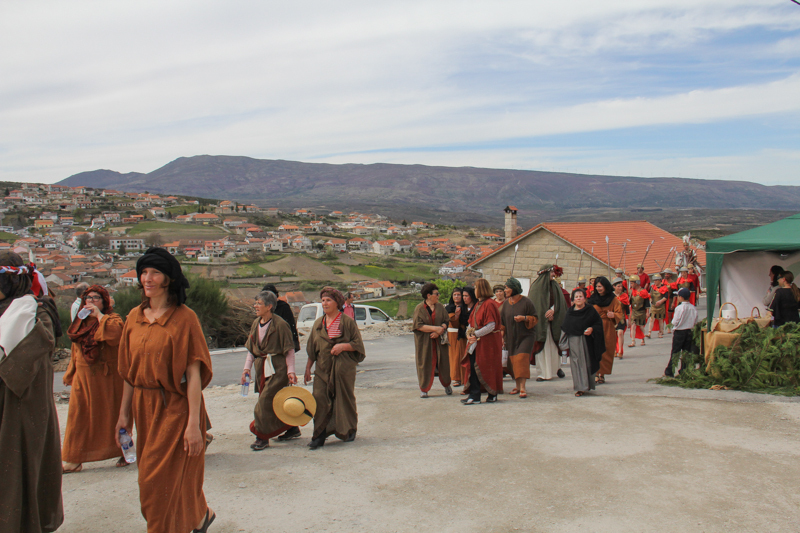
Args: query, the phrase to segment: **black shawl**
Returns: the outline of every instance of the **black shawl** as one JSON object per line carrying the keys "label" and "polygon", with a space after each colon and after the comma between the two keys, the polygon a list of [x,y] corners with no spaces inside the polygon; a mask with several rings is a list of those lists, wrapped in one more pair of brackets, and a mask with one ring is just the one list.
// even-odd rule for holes
{"label": "black shawl", "polygon": [[[448,314],[454,313],[457,307],[461,308],[461,312],[459,316],[459,329],[457,339],[466,339],[466,329],[468,322],[469,312],[466,305],[463,302],[457,305],[456,305],[451,294],[451,296],[448,305],[445,306],[445,309]],[[455,290],[462,290],[458,286]]]}
{"label": "black shawl", "polygon": [[582,309],[578,310],[574,305],[568,309],[561,327],[561,330],[569,336],[576,336],[583,337],[586,329],[592,327],[592,334],[585,339],[590,361],[590,373],[593,374],[599,370],[602,355],[605,351],[605,340],[602,319],[593,306],[587,303]]}

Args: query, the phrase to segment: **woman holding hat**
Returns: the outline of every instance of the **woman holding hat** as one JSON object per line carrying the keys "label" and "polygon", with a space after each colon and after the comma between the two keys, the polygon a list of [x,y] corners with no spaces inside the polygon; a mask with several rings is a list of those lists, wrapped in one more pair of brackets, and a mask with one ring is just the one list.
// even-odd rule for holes
{"label": "woman holding hat", "polygon": [[596,278],[593,295],[588,299],[587,303],[593,306],[602,319],[605,344],[605,350],[602,355],[599,369],[596,375],[595,381],[600,384],[605,383],[605,375],[612,373],[617,336],[616,332],[617,324],[624,320],[624,316],[621,303],[616,297],[613,287],[606,277],[600,276]]}
{"label": "woman holding hat", "polygon": [[449,352],[449,346],[446,341],[447,327],[450,320],[449,315],[439,300],[439,289],[434,283],[427,283],[422,287],[421,294],[423,301],[416,306],[412,316],[412,328],[415,339],[415,356],[418,380],[421,398],[427,398],[434,381],[435,375],[438,370],[439,380],[448,396],[452,394]]}
{"label": "woman holding hat", "polygon": [[55,345],[55,334],[49,301],[39,304],[33,294],[34,272],[30,265],[25,265],[18,254],[11,252],[0,253],[0,470],[4,486],[0,493],[0,532],[53,532],[63,523],[61,445],[57,414],[53,393],[53,372],[52,357]]}
{"label": "woman holding hat", "polygon": [[75,317],[67,332],[72,342],[70,363],[63,377],[63,384],[72,387],[62,453],[65,473],[79,472],[84,462],[99,461],[119,457],[116,467],[128,466],[117,445],[113,429],[118,419],[123,390],[123,380],[118,371],[118,348],[124,324],[122,318],[114,312],[110,296],[106,289],[98,285],[94,285],[84,290],[80,308],[91,313],[85,318]]}
{"label": "woman holding hat", "polygon": [[346,442],[354,441],[356,435],[358,419],[354,389],[357,364],[363,361],[365,357],[364,345],[356,321],[344,314],[341,310],[345,300],[341,292],[331,287],[324,287],[320,294],[324,315],[317,320],[312,328],[306,348],[308,359],[304,377],[305,384],[311,381],[311,370],[314,366],[313,395],[317,405],[314,421],[313,439],[308,445],[313,450],[323,446],[327,437],[333,435]]}
{"label": "woman holding hat", "polygon": [[277,298],[273,292],[263,291],[256,296],[254,307],[257,315],[253,323],[245,346],[248,353],[241,381],[242,385],[250,380],[251,369],[255,363],[255,379],[259,393],[259,397],[254,410],[254,420],[250,425],[250,430],[257,438],[250,448],[258,452],[269,447],[269,439],[281,435],[280,440],[289,440],[300,436],[299,428],[290,426],[282,422],[276,415],[273,409],[273,400],[278,391],[291,384],[296,384],[294,343],[290,327],[282,318],[273,312],[276,306]]}
{"label": "woman holding hat", "polygon": [[534,328],[537,322],[536,310],[531,300],[522,294],[522,286],[516,278],[509,278],[505,285],[505,292],[506,300],[500,308],[500,320],[508,353],[508,365],[517,385],[509,394],[519,394],[519,398],[527,398],[526,385],[527,381],[530,377],[530,357],[533,351],[536,337]]}
{"label": "woman holding hat", "polygon": [[142,293],[142,304],[130,311],[123,330],[119,351],[119,372],[125,382],[116,435],[123,427],[130,435],[134,420],[137,428],[136,443],[141,510],[149,533],[200,531],[205,533],[216,515],[207,505],[203,490],[205,445],[207,420],[202,391],[211,382],[212,372],[210,356],[200,322],[194,312],[185,305],[188,283],[177,260],[164,249],[153,247],[137,260],[136,269]]}

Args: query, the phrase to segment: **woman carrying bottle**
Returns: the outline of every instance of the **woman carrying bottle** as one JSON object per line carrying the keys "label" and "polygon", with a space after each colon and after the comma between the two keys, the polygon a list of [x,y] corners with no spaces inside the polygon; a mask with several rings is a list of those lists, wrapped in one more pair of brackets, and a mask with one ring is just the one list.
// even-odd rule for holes
{"label": "woman carrying bottle", "polygon": [[118,371],[118,348],[124,324],[122,318],[113,311],[110,296],[106,289],[98,285],[93,285],[84,291],[80,308],[67,333],[72,341],[70,362],[63,378],[64,385],[72,387],[62,453],[64,473],[80,472],[84,462],[100,461],[118,457],[117,468],[129,465],[121,455],[115,439],[114,430],[119,414],[123,391],[123,380]]}
{"label": "woman carrying bottle", "polygon": [[200,322],[194,312],[185,305],[188,283],[177,260],[164,249],[153,247],[137,260],[136,268],[143,296],[141,305],[131,310],[124,326],[119,352],[119,371],[125,382],[117,429],[125,429],[130,435],[134,420],[137,428],[136,441],[141,510],[146,521],[148,533],[206,531],[216,516],[207,505],[203,490],[205,455],[206,414],[202,391],[211,381],[212,373],[210,356]]}

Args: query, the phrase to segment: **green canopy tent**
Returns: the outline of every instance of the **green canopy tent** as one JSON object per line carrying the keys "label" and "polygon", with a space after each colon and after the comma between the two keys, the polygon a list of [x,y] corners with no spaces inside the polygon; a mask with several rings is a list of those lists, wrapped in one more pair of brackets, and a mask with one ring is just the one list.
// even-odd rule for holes
{"label": "green canopy tent", "polygon": [[719,297],[719,303],[732,302],[737,308],[741,316],[750,316],[753,307],[758,307],[763,314],[766,310],[762,300],[768,289],[768,275],[771,265],[779,265],[785,270],[792,271],[797,278],[800,273],[800,213],[785,219],[752,229],[706,242],[706,271],[708,323],[712,322]]}

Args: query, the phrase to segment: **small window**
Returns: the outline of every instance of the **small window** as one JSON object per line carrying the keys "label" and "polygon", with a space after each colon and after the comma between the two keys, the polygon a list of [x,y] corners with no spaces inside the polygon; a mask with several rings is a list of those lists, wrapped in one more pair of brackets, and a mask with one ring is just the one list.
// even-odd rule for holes
{"label": "small window", "polygon": [[388,321],[389,317],[379,309],[370,309],[370,315],[373,321]]}
{"label": "small window", "polygon": [[358,320],[362,320],[362,321],[366,319],[366,309],[362,307],[355,307],[355,319]]}
{"label": "small window", "polygon": [[298,319],[298,322],[303,322],[316,319],[316,315],[317,311],[316,307],[312,306],[301,309]]}

